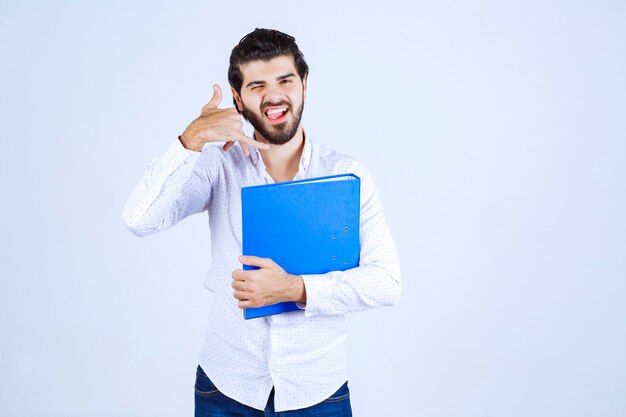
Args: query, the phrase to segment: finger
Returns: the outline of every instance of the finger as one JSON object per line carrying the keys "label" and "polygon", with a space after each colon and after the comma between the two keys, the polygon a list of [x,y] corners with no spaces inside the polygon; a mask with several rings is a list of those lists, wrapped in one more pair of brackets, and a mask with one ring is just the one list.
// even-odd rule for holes
{"label": "finger", "polygon": [[239,300],[247,300],[247,294],[243,291],[234,291],[233,293],[233,297]]}
{"label": "finger", "polygon": [[246,157],[250,155],[249,146],[247,142],[248,141],[242,140],[239,142],[243,152]]}
{"label": "finger", "polygon": [[254,307],[254,303],[251,301],[249,300],[241,301],[241,299],[238,303],[238,307],[241,308],[250,308]]}
{"label": "finger", "polygon": [[202,113],[204,113],[208,110],[212,109],[216,109],[221,102],[222,96],[221,89],[218,83],[213,86],[213,91],[214,91],[213,95],[209,102],[205,105],[204,105],[202,109]]}
{"label": "finger", "polygon": [[235,139],[241,143],[244,142],[249,146],[251,146],[259,149],[268,150],[271,148],[270,144],[262,142],[257,141],[252,138],[249,137],[242,133],[234,138]]}
{"label": "finger", "polygon": [[233,146],[235,142],[233,141],[227,141],[223,146],[223,150],[226,151],[227,151]]}
{"label": "finger", "polygon": [[234,139],[238,142],[245,156],[249,156],[250,152],[249,151],[249,138],[242,133],[241,134],[237,134],[232,138]]}
{"label": "finger", "polygon": [[235,290],[242,291],[246,291],[247,287],[247,285],[245,281],[243,281],[233,280],[231,283],[231,287]]}
{"label": "finger", "polygon": [[241,255],[238,260],[243,264],[251,266],[256,266],[262,268],[273,268],[277,265],[273,260],[269,258],[265,258],[254,256],[248,256]]}
{"label": "finger", "polygon": [[248,278],[248,272],[250,271],[245,271],[241,269],[240,269],[233,271],[232,275],[231,275],[233,280],[240,281],[246,281]]}

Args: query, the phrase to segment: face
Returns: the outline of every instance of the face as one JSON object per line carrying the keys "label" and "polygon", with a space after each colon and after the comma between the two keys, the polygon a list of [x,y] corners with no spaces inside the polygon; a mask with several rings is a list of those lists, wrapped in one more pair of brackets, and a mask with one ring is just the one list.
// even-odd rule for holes
{"label": "face", "polygon": [[231,89],[239,110],[243,115],[253,126],[256,132],[272,144],[281,145],[292,139],[299,129],[302,115],[306,92],[306,77],[302,81],[296,70],[293,56],[280,56],[267,61],[252,61],[241,66],[240,68],[243,75],[243,80],[240,96],[232,87]]}

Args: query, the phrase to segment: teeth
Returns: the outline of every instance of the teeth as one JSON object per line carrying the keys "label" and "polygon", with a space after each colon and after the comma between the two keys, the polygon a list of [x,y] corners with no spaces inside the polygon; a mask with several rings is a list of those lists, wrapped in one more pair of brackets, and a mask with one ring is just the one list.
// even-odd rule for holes
{"label": "teeth", "polygon": [[277,113],[283,112],[287,110],[286,108],[280,108],[276,109],[272,109],[267,111],[266,113],[267,115],[271,115]]}

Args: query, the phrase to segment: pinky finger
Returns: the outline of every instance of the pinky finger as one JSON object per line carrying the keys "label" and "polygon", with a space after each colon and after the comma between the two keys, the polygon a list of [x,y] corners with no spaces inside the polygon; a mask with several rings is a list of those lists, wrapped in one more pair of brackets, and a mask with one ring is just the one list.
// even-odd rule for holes
{"label": "pinky finger", "polygon": [[246,157],[250,155],[249,146],[248,142],[246,141],[241,141],[239,142],[243,152]]}

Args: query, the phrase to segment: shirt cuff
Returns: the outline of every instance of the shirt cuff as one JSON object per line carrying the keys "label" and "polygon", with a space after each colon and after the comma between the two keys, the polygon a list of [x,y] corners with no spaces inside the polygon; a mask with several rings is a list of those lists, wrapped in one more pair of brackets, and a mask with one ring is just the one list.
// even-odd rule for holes
{"label": "shirt cuff", "polygon": [[332,272],[325,274],[315,274],[301,275],[304,282],[307,300],[306,304],[304,305],[305,317],[309,317],[320,313],[333,314],[332,307],[332,300],[334,281],[329,275],[334,273]]}
{"label": "shirt cuff", "polygon": [[172,172],[182,163],[188,164],[189,163],[195,163],[200,156],[201,152],[192,151],[185,148],[178,138],[168,147],[168,148],[162,156],[161,159],[164,166],[168,172]]}

